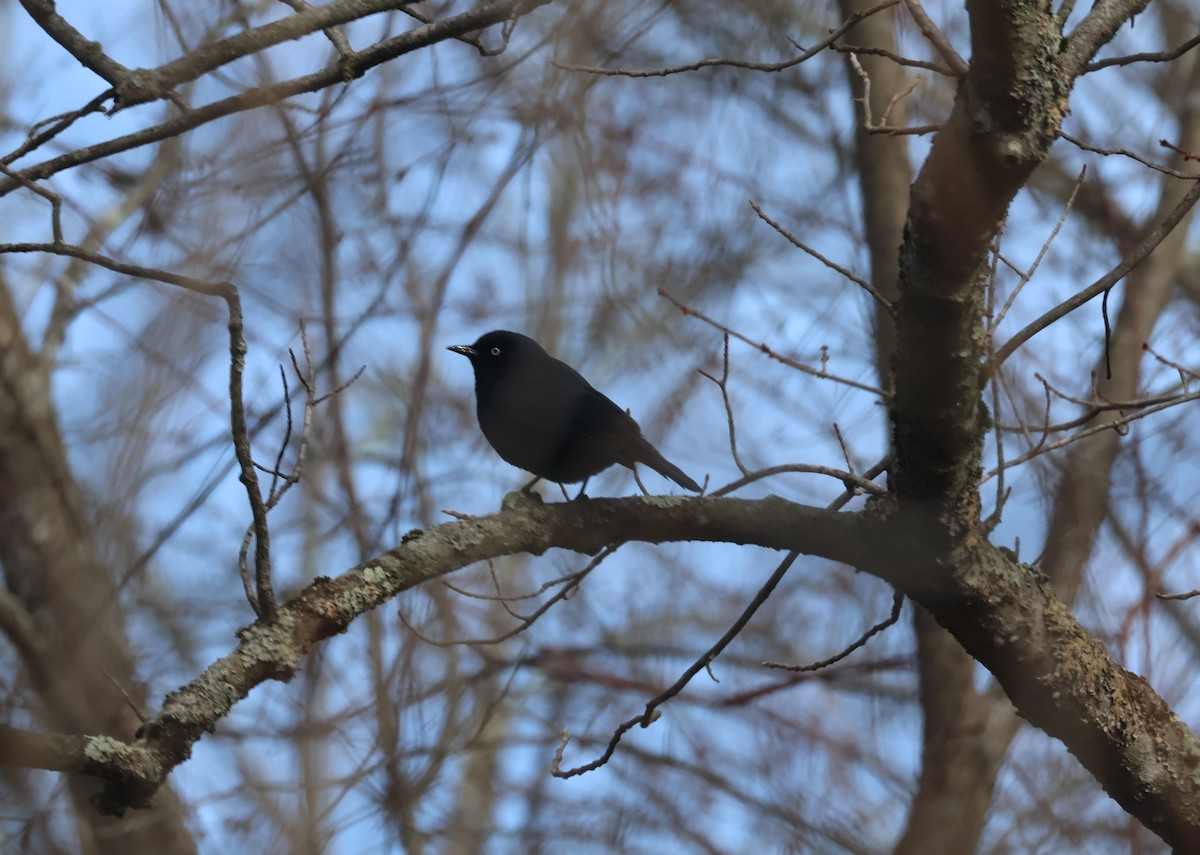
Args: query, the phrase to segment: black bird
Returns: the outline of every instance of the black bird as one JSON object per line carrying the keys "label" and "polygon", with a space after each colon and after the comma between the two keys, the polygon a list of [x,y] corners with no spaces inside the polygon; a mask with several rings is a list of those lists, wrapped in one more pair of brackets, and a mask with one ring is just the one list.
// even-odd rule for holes
{"label": "black bird", "polygon": [[500,330],[486,333],[471,345],[454,345],[447,349],[468,357],[474,370],[477,414],[483,434],[503,460],[538,476],[522,488],[527,491],[541,478],[562,484],[584,481],[615,463],[631,469],[641,462],[690,491],[700,492],[700,486],[664,457],[644,438],[636,421],[564,362],[550,356],[535,340],[518,333]]}

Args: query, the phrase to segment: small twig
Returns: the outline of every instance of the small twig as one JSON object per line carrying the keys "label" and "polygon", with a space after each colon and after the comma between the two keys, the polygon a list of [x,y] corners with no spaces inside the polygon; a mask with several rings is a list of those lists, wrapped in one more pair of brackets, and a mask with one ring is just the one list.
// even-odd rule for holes
{"label": "small twig", "polygon": [[762,63],[730,58],[712,58],[684,65],[645,70],[604,68],[564,63],[553,59],[549,60],[553,66],[562,70],[604,76],[616,76],[634,78],[664,77],[698,70],[709,67],[728,67],[774,73],[791,68],[812,58],[834,42],[864,19],[898,4],[902,0],[885,0],[874,7],[850,15],[843,24],[829,32],[828,36],[809,49],[803,49],[799,55],[788,60],[775,63]]}
{"label": "small twig", "polygon": [[1150,354],[1157,362],[1178,372],[1181,384],[1186,392],[1188,391],[1190,378],[1200,378],[1200,372],[1185,367],[1179,363],[1168,359],[1159,354],[1147,343],[1143,343],[1142,347],[1144,351]]}
{"label": "small twig", "polygon": [[636,483],[643,494],[647,496],[652,495],[645,486],[641,480],[635,465],[631,470]]}
{"label": "small twig", "polygon": [[823,264],[856,284],[869,294],[885,309],[894,317],[896,311],[894,306],[872,285],[805,244],[764,213],[760,206],[751,199],[748,203],[760,218],[791,243]]}
{"label": "small twig", "polygon": [[945,62],[955,76],[961,78],[966,76],[970,70],[967,63],[957,52],[946,37],[930,18],[924,9],[917,0],[905,0],[905,5],[921,33]]}
{"label": "small twig", "polygon": [[1112,66],[1121,66],[1141,62],[1164,62],[1173,60],[1194,48],[1200,44],[1200,35],[1197,35],[1173,50],[1158,52],[1140,53],[1118,57],[1099,60],[1084,66],[1082,73],[1088,73]]}
{"label": "small twig", "polygon": [[941,125],[932,125],[908,127],[892,126],[886,124],[892,110],[899,101],[913,92],[921,79],[918,75],[906,88],[892,95],[878,123],[874,121],[870,105],[871,97],[871,79],[853,51],[848,53],[848,60],[863,84],[863,95],[853,100],[862,102],[863,110],[863,127],[870,133],[892,135],[922,135],[935,132],[940,129]]}
{"label": "small twig", "polygon": [[498,576],[496,572],[494,560],[490,559],[486,562],[489,575],[491,580],[499,602],[506,612],[512,617],[519,620],[524,619],[509,604],[508,599],[504,597]]}
{"label": "small twig", "polygon": [[[115,90],[109,88],[80,109],[56,115],[40,121],[31,126],[22,145],[0,159],[0,164],[9,165],[54,138],[67,129],[80,118],[95,112],[106,113],[103,103],[115,96]],[[48,128],[44,132],[41,128]]]}
{"label": "small twig", "polygon": [[728,631],[685,670],[675,683],[650,700],[641,714],[621,723],[615,731],[602,755],[589,763],[563,771],[560,766],[567,739],[566,735],[552,765],[551,774],[559,778],[568,778],[583,774],[605,765],[612,756],[625,733],[635,726],[647,727],[658,718],[657,708],[681,692],[698,672],[705,669],[736,637],[770,595],[799,555],[799,551],[791,551],[784,558]]}
{"label": "small twig", "polygon": [[[501,43],[499,47],[489,48],[482,43],[482,30],[465,33],[454,37],[457,41],[475,48],[481,57],[491,57],[499,55],[507,49],[516,24],[517,18],[514,7],[513,13],[501,23]],[[400,6],[399,10],[410,17],[427,25],[436,24],[436,19],[422,12],[410,5],[405,4]]]}
{"label": "small twig", "polygon": [[829,47],[836,52],[860,55],[870,55],[883,57],[901,66],[917,68],[931,71],[944,76],[955,76],[944,64],[922,60],[913,59],[901,56],[887,49],[862,45],[833,44]]}
{"label": "small twig", "polygon": [[[1044,242],[1038,254],[1033,263],[1027,271],[1017,271],[1013,268],[1021,277],[1011,292],[996,318],[990,325],[993,333],[1006,316],[1023,287],[1029,282],[1047,253],[1050,246],[1061,229],[1067,217],[1073,206],[1078,193],[1086,177],[1087,169],[1086,163],[1082,168],[1070,195],[1055,225]],[[1005,260],[1006,264],[1012,265]]]}
{"label": "small twig", "polygon": [[1155,594],[1155,598],[1163,600],[1185,600],[1200,596],[1200,589],[1195,589],[1185,593],[1166,593],[1160,592]]}
{"label": "small twig", "polygon": [[1103,292],[1101,308],[1104,330],[1104,351],[1106,374],[1106,379],[1112,380],[1111,352],[1111,338],[1112,330],[1108,310],[1108,301],[1112,288],[1110,287]]}
{"label": "small twig", "polygon": [[1100,294],[1111,288],[1142,262],[1177,225],[1200,198],[1200,180],[1195,180],[1191,188],[1160,224],[1124,259],[1114,268],[1084,289],[1045,313],[1016,334],[1001,347],[989,369],[994,372],[1020,347],[1039,332]]}
{"label": "small twig", "polygon": [[[1075,434],[1026,453],[1008,462],[1005,468],[1008,469],[1024,463],[1042,454],[1050,452],[1074,443],[1093,435],[1108,430],[1120,430],[1132,422],[1178,405],[1200,399],[1200,391],[1175,397],[1169,401],[1134,413],[1128,414],[1107,422],[1087,428]],[[986,481],[997,474],[997,470],[993,469],[984,476],[981,483]]]}
{"label": "small twig", "polygon": [[[1052,386],[1041,373],[1035,373],[1035,377],[1042,383],[1046,393],[1046,403],[1043,433],[1043,441],[1047,433],[1059,432],[1079,427],[1089,422],[1102,412],[1113,411],[1136,410],[1174,402],[1189,393],[1188,384],[1184,383],[1182,392],[1170,392],[1127,401],[1114,401],[1103,399],[1093,386],[1093,399],[1085,399],[1072,396]],[[1086,408],[1083,414],[1067,421],[1054,424],[1049,424],[1050,399],[1051,395]],[[1024,432],[1024,425],[1016,426],[1001,424],[1000,429],[1009,432]]]}
{"label": "small twig", "polygon": [[[231,405],[231,424],[234,447],[240,470],[239,481],[245,486],[252,514],[252,527],[255,544],[255,600],[251,605],[257,604],[256,614],[267,622],[274,618],[276,607],[271,578],[269,530],[267,524],[267,510],[254,466],[250,439],[247,426],[243,396],[243,376],[247,347],[244,337],[240,298],[234,286],[230,285],[230,293],[226,300],[229,307],[229,327],[231,355],[229,390]],[[245,564],[243,554],[241,564]]]}
{"label": "small twig", "polygon": [[[995,436],[997,464],[1000,468],[996,493],[995,507],[992,513],[982,524],[982,530],[989,535],[1002,519],[1003,506],[1007,493],[1004,488],[1004,435],[999,426],[1000,396],[1000,383],[996,381],[1002,376],[1002,372],[996,372],[991,383],[992,414]],[[1007,224],[1006,216],[997,230],[992,250],[992,257],[988,281],[986,309],[986,344],[989,363],[995,356],[995,340],[992,332],[996,326],[995,303],[998,281],[998,267],[1003,257],[1001,253],[1001,244]],[[1005,304],[1005,309],[1010,305],[1012,298],[1010,294],[1010,302]]]}
{"label": "small twig", "polygon": [[[335,49],[343,63],[347,63],[353,52],[340,26],[333,26],[322,30]],[[305,0],[280,0],[286,5],[298,12],[312,11],[313,7]]]}
{"label": "small twig", "polygon": [[268,502],[276,499],[278,482],[281,478],[286,482],[290,482],[294,479],[290,476],[281,474],[282,466],[282,461],[292,434],[293,426],[290,391],[284,366],[280,363],[279,368],[284,401],[285,425],[284,435],[277,454],[272,475],[272,480],[268,493]]}
{"label": "small twig", "polygon": [[769,357],[804,373],[872,393],[884,399],[890,398],[891,393],[870,385],[838,376],[805,365],[778,353],[765,343],[753,341],[744,335],[722,324],[679,301],[663,288],[658,288],[658,294],[669,301],[684,314],[693,317],[757,349]]}
{"label": "small twig", "polygon": [[421,640],[435,647],[446,648],[461,646],[473,647],[499,644],[525,631],[558,602],[568,599],[594,569],[617,550],[618,546],[603,548],[582,570],[556,581],[565,581],[564,586],[554,595],[512,629],[492,638],[465,639],[442,641],[427,636],[415,628],[407,619],[402,612],[397,612],[400,621],[406,628]]}
{"label": "small twig", "polygon": [[750,472],[743,477],[707,494],[714,497],[729,495],[750,484],[763,479],[789,473],[821,474],[840,480],[852,495],[867,493],[873,495],[886,495],[887,489],[864,477],[858,476],[853,473],[822,465],[797,463],[779,465]]}
{"label": "small twig", "polygon": [[855,470],[848,448],[846,441],[838,424],[835,421],[832,425],[833,431],[841,449],[848,472],[856,477]]}
{"label": "small twig", "polygon": [[1165,139],[1159,139],[1159,145],[1172,151],[1182,156],[1185,161],[1200,161],[1200,156],[1179,146],[1172,143]]}
{"label": "small twig", "polygon": [[97,665],[95,666],[106,677],[111,684],[121,695],[131,710],[144,725],[149,720],[126,690],[124,686],[106,669],[103,666]]}
{"label": "small twig", "polygon": [[60,196],[8,167],[0,162],[0,172],[50,202],[51,206],[51,216],[52,234],[55,245],[64,243],[61,221],[61,211],[62,201]]}
{"label": "small twig", "polygon": [[1121,156],[1129,158],[1142,165],[1169,176],[1186,180],[1200,178],[1200,174],[1190,174],[1154,163],[1131,151],[1121,148],[1105,149],[1088,144],[1060,130],[1057,135],[1080,149],[1105,156]]}
{"label": "small twig", "polygon": [[[544,582],[537,590],[522,594],[500,594],[498,580],[494,572],[493,563],[489,561],[488,565],[494,587],[497,591],[496,595],[483,594],[459,587],[447,580],[441,580],[442,585],[453,592],[468,598],[485,601],[508,602],[514,602],[532,599],[540,596],[550,589],[567,582],[578,575],[578,571]],[[522,621],[526,617],[513,615]]]}
{"label": "small twig", "polygon": [[[874,484],[873,480],[889,468],[891,461],[890,453],[882,458],[860,476],[861,482],[872,485],[870,492],[876,495],[887,495],[888,491],[887,487]],[[848,485],[844,491],[827,506],[827,510],[837,510],[843,507],[863,492],[857,485],[853,486]]]}
{"label": "small twig", "polygon": [[723,365],[722,374],[719,380],[703,370],[699,370],[700,374],[715,383],[720,389],[727,418],[727,424],[732,458],[742,475],[750,475],[749,469],[743,464],[738,451],[734,414],[728,391],[729,365],[729,333],[723,333]]}
{"label": "small twig", "polygon": [[855,651],[863,647],[871,638],[897,622],[901,613],[904,595],[896,590],[893,595],[893,602],[891,611],[888,617],[872,626],[854,642],[840,652],[828,658],[807,665],[792,665],[784,663],[766,661],[762,663],[764,667],[772,669],[798,673],[812,672],[823,669],[846,658]]}

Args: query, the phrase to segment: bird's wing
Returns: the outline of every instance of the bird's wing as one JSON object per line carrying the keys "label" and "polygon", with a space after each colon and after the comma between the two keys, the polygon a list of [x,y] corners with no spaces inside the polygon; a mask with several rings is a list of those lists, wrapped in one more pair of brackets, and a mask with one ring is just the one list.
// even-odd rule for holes
{"label": "bird's wing", "polygon": [[631,431],[636,433],[640,430],[632,417],[589,383],[582,375],[560,360],[549,358],[539,367],[538,384],[514,383],[504,388],[505,411],[535,437],[553,432],[561,438],[561,432],[566,432],[584,437],[597,444],[613,447],[615,458],[620,445],[614,445],[614,438]]}

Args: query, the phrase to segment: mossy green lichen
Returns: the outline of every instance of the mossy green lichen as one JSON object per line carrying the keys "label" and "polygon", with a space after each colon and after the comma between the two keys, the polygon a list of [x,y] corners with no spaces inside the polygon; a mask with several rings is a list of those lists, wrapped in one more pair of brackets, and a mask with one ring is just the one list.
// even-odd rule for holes
{"label": "mossy green lichen", "polygon": [[113,762],[117,759],[127,756],[131,749],[128,743],[109,736],[99,735],[87,737],[84,746],[84,755],[90,760],[97,763],[108,764]]}
{"label": "mossy green lichen", "polygon": [[653,507],[665,509],[680,507],[686,502],[690,501],[693,497],[665,495],[642,496],[641,501],[645,504]]}
{"label": "mossy green lichen", "polygon": [[380,598],[366,589],[355,587],[339,593],[335,600],[336,606],[344,615],[358,615],[380,604]]}
{"label": "mossy green lichen", "polygon": [[280,611],[275,621],[268,624],[256,624],[244,636],[237,655],[247,664],[265,662],[288,668],[294,667],[299,660],[300,652],[295,643],[295,616],[285,611]]}
{"label": "mossy green lichen", "polygon": [[386,585],[389,581],[391,574],[380,565],[367,565],[361,572],[361,577],[365,583],[375,585]]}

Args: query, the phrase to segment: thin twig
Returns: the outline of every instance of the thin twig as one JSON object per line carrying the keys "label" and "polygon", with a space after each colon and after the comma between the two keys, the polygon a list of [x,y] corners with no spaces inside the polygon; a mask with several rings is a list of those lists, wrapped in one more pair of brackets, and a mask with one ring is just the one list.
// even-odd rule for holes
{"label": "thin twig", "polygon": [[62,201],[59,195],[20,174],[0,162],[0,172],[16,181],[34,193],[49,201],[51,208],[51,223],[53,240],[56,245],[64,242],[61,220],[61,211]]}
{"label": "thin twig", "polygon": [[885,298],[874,286],[857,276],[847,269],[827,258],[798,239],[765,213],[758,204],[750,200],[749,205],[761,219],[796,247],[805,252],[831,269],[858,285],[869,294],[886,310],[894,317],[896,312],[894,305]]}
{"label": "thin twig", "polygon": [[917,0],[905,0],[905,6],[917,25],[922,34],[946,63],[955,76],[961,78],[966,76],[969,71],[969,65],[957,52],[943,33],[933,22]]}
{"label": "thin twig", "polygon": [[1023,287],[1029,282],[1047,253],[1051,244],[1061,229],[1067,217],[1073,206],[1078,193],[1086,177],[1087,169],[1086,163],[1081,169],[1080,173],[1061,214],[1055,225],[1042,245],[1033,263],[1027,271],[1017,271],[1021,277],[1006,300],[998,315],[991,324],[992,333],[1000,325]]}
{"label": "thin twig", "polygon": [[663,288],[658,288],[658,294],[678,308],[683,314],[694,317],[725,333],[757,349],[769,357],[804,373],[872,393],[884,399],[890,398],[889,392],[867,384],[845,378],[805,365],[778,353],[765,343],[753,341],[744,335],[722,324],[679,301]]}
{"label": "thin twig", "polygon": [[690,72],[709,67],[727,67],[774,73],[791,68],[812,58],[829,46],[864,19],[898,4],[902,0],[885,0],[872,8],[851,14],[840,26],[830,31],[828,36],[809,49],[803,49],[799,55],[788,60],[775,63],[763,63],[731,58],[711,58],[684,65],[645,70],[605,68],[565,63],[553,59],[549,60],[553,66],[562,70],[602,76],[614,76],[634,78],[664,77],[676,74]]}
{"label": "thin twig", "polygon": [[700,374],[715,383],[720,389],[726,414],[731,454],[736,466],[744,476],[750,474],[748,468],[743,464],[738,451],[734,414],[728,390],[729,366],[729,333],[723,333],[723,365],[722,374],[719,380],[703,370],[699,370]]}
{"label": "thin twig", "polygon": [[1195,180],[1191,188],[1162,222],[1119,264],[1086,288],[1047,312],[1013,336],[1000,348],[990,368],[991,372],[997,370],[1015,351],[1035,335],[1068,314],[1110,288],[1122,279],[1145,259],[1179,223],[1200,198],[1200,180]]}
{"label": "thin twig", "polygon": [[883,57],[901,66],[917,68],[932,71],[943,76],[954,76],[952,72],[942,63],[913,59],[901,56],[884,48],[861,45],[834,44],[829,47],[835,52],[859,55],[870,55]]}
{"label": "thin twig", "polygon": [[1197,35],[1173,50],[1157,52],[1140,53],[1100,60],[1090,63],[1083,68],[1082,73],[1090,73],[1107,67],[1127,65],[1140,62],[1164,62],[1173,60],[1200,45],[1200,35]]}
{"label": "thin twig", "polygon": [[1142,165],[1171,177],[1187,180],[1200,178],[1200,174],[1190,174],[1154,163],[1139,155],[1129,150],[1120,148],[1106,149],[1097,147],[1084,142],[1060,130],[1057,135],[1081,149],[1104,156],[1121,156],[1129,158]]}
{"label": "thin twig", "polygon": [[863,109],[863,128],[870,133],[895,136],[902,135],[922,135],[935,132],[941,128],[940,124],[908,127],[887,125],[887,121],[892,110],[899,101],[912,93],[922,80],[919,76],[913,79],[907,87],[893,94],[889,100],[879,121],[874,120],[870,105],[871,99],[871,82],[870,77],[859,61],[855,52],[849,52],[848,59],[863,86],[862,96],[853,100],[861,102]]}
{"label": "thin twig", "polygon": [[[1048,453],[1079,441],[1095,434],[1108,430],[1118,430],[1132,422],[1176,406],[1200,399],[1200,391],[1176,397],[1159,405],[1147,408],[1083,430],[1075,434],[1026,453],[1008,462],[1005,468],[1008,469],[1024,463],[1042,454]],[[997,474],[998,469],[991,469],[981,481],[986,481]]]}
{"label": "thin twig", "polygon": [[904,599],[904,595],[898,591],[894,591],[891,611],[888,617],[869,628],[854,642],[838,653],[828,658],[804,665],[794,665],[783,663],[766,661],[761,664],[767,668],[797,673],[811,672],[823,669],[844,659],[857,650],[863,647],[871,638],[897,622],[900,615]]}
{"label": "thin twig", "polygon": [[[496,595],[483,594],[465,589],[455,585],[448,580],[441,580],[442,585],[455,593],[471,599],[501,602],[514,602],[536,598],[553,588],[565,583],[578,575],[578,571],[546,581],[539,586],[537,590],[522,594],[504,594],[499,592],[498,580],[494,573],[493,562],[488,562],[489,571],[492,575],[493,586],[497,591]],[[514,615],[523,621],[525,618]]]}
{"label": "thin twig", "polygon": [[841,449],[848,471],[851,475],[855,475],[855,468],[853,464],[846,440],[838,424],[835,421],[832,425],[833,431]]}
{"label": "thin twig", "polygon": [[590,762],[564,771],[561,767],[562,754],[567,741],[566,735],[552,763],[551,774],[559,778],[572,778],[605,765],[612,756],[625,733],[638,725],[646,728],[658,718],[657,708],[681,692],[696,674],[705,669],[736,637],[770,595],[799,555],[799,551],[792,551],[787,554],[729,630],[699,658],[693,662],[672,685],[650,700],[641,714],[630,719],[618,726],[601,756]]}
{"label": "thin twig", "polygon": [[750,484],[763,479],[789,473],[819,474],[837,479],[854,495],[865,493],[873,495],[886,495],[886,488],[854,473],[822,465],[795,463],[768,467],[750,472],[745,476],[707,494],[714,497],[728,495]]}
{"label": "thin twig", "polygon": [[24,143],[16,149],[0,159],[0,164],[9,165],[54,138],[67,129],[78,119],[95,112],[106,113],[104,103],[115,96],[115,90],[109,89],[94,98],[80,109],[56,115],[40,121],[30,127]]}
{"label": "thin twig", "polygon": [[582,570],[556,581],[565,581],[564,586],[552,597],[547,600],[527,617],[522,619],[518,625],[500,635],[488,638],[442,640],[434,639],[420,632],[409,622],[402,612],[397,613],[402,624],[421,640],[435,647],[446,648],[461,646],[473,647],[495,645],[503,642],[525,631],[556,604],[569,598],[596,567],[617,550],[619,546],[603,548]]}

